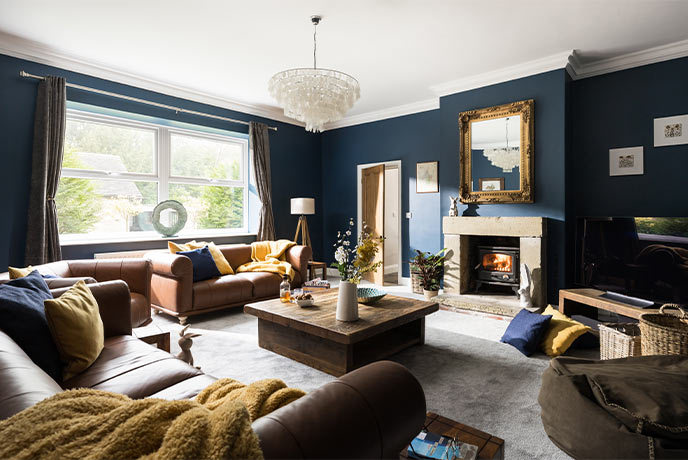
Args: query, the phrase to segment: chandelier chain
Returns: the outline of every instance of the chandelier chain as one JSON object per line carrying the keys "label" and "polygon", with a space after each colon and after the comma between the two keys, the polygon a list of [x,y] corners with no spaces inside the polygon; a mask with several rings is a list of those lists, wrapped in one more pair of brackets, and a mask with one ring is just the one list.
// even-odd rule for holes
{"label": "chandelier chain", "polygon": [[317,28],[318,22],[314,20],[314,35],[313,33],[314,45],[313,56],[314,64],[313,68],[316,69],[317,67],[316,55],[317,45]]}

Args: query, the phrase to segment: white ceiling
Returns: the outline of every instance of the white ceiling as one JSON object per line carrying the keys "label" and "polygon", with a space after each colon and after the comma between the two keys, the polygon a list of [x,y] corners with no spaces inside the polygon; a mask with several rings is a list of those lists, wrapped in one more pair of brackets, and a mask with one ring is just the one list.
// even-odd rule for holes
{"label": "white ceiling", "polygon": [[276,105],[267,92],[267,82],[274,73],[288,68],[312,65],[312,14],[321,14],[324,20],[318,28],[318,66],[337,69],[355,76],[361,84],[361,98],[349,113],[350,117],[435,99],[443,84],[527,62],[577,50],[578,63],[583,66],[614,57],[688,39],[688,1],[682,0],[353,0],[251,0],[247,1],[203,0],[0,0],[0,53],[26,40],[37,48],[175,86],[208,94],[220,99],[241,102],[270,110]]}

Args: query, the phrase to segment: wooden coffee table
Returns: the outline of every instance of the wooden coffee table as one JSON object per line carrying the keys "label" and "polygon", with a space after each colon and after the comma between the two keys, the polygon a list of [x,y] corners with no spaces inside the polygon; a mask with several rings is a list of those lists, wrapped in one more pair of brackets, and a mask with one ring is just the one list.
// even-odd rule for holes
{"label": "wooden coffee table", "polygon": [[375,361],[386,358],[408,347],[424,343],[425,316],[438,310],[438,303],[418,300],[388,295],[372,306],[359,304],[359,320],[352,322],[337,321],[335,317],[338,289],[330,289],[313,294],[315,306],[302,308],[292,303],[283,303],[278,299],[249,304],[244,307],[244,312],[258,317],[258,330],[259,346],[333,375],[338,376]]}
{"label": "wooden coffee table", "polygon": [[[438,434],[455,438],[461,442],[474,445],[478,447],[477,459],[491,459],[504,460],[504,441],[501,439],[484,432],[431,412],[427,412],[425,425],[429,431]],[[400,459],[409,459],[407,452],[408,447],[405,447],[400,454]]]}

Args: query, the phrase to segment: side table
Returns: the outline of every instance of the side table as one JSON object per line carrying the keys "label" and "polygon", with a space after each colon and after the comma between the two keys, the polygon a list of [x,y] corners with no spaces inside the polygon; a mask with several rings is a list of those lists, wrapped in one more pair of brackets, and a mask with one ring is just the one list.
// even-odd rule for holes
{"label": "side table", "polygon": [[[474,445],[478,447],[477,459],[491,459],[504,460],[504,440],[463,424],[431,412],[426,413],[425,427],[431,432],[446,436],[456,438],[461,442]],[[409,459],[407,452],[408,447],[405,447],[400,454],[400,459]]]}
{"label": "side table", "polygon": [[619,301],[605,298],[605,292],[600,290],[588,288],[579,288],[577,289],[561,289],[559,292],[559,311],[568,316],[577,315],[581,315],[596,319],[598,310],[604,310],[618,314],[630,318],[639,319],[640,315],[646,313],[658,313],[659,309],[645,309]]}
{"label": "side table", "polygon": [[309,275],[309,279],[311,280],[316,278],[316,269],[322,269],[322,275],[321,279],[327,280],[327,263],[325,262],[309,261],[308,264]]}
{"label": "side table", "polygon": [[164,331],[157,325],[152,324],[147,326],[132,329],[132,335],[146,343],[154,345],[158,348],[169,353],[170,351],[170,331]]}

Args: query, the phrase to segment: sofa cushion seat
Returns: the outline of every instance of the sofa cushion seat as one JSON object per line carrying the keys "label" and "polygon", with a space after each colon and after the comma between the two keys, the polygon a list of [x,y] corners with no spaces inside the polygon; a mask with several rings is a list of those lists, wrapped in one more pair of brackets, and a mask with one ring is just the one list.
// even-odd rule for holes
{"label": "sofa cushion seat", "polygon": [[272,273],[264,272],[243,272],[235,275],[249,281],[253,286],[253,298],[261,298],[265,297],[278,296],[279,294],[281,280],[280,276]]}
{"label": "sofa cushion seat", "polygon": [[203,374],[184,380],[149,396],[150,397],[171,400],[177,400],[190,399],[196,397],[202,390],[216,381],[216,378],[206,374]]}
{"label": "sofa cushion seat", "polygon": [[226,305],[240,302],[251,299],[254,294],[254,288],[252,283],[244,278],[236,275],[223,275],[223,276],[199,282],[193,283],[193,308],[194,310]]}
{"label": "sofa cushion seat", "polygon": [[168,353],[158,349],[131,336],[115,336],[106,338],[104,348],[99,357],[87,370],[63,383],[64,389],[80,388],[84,387],[124,394],[134,399],[140,399],[161,391],[170,386],[202,374],[201,371],[177,359]]}
{"label": "sofa cushion seat", "polygon": [[58,384],[29,358],[23,350],[5,333],[0,330],[0,420],[8,418],[24,409],[33,405],[44,399],[62,391]]}

